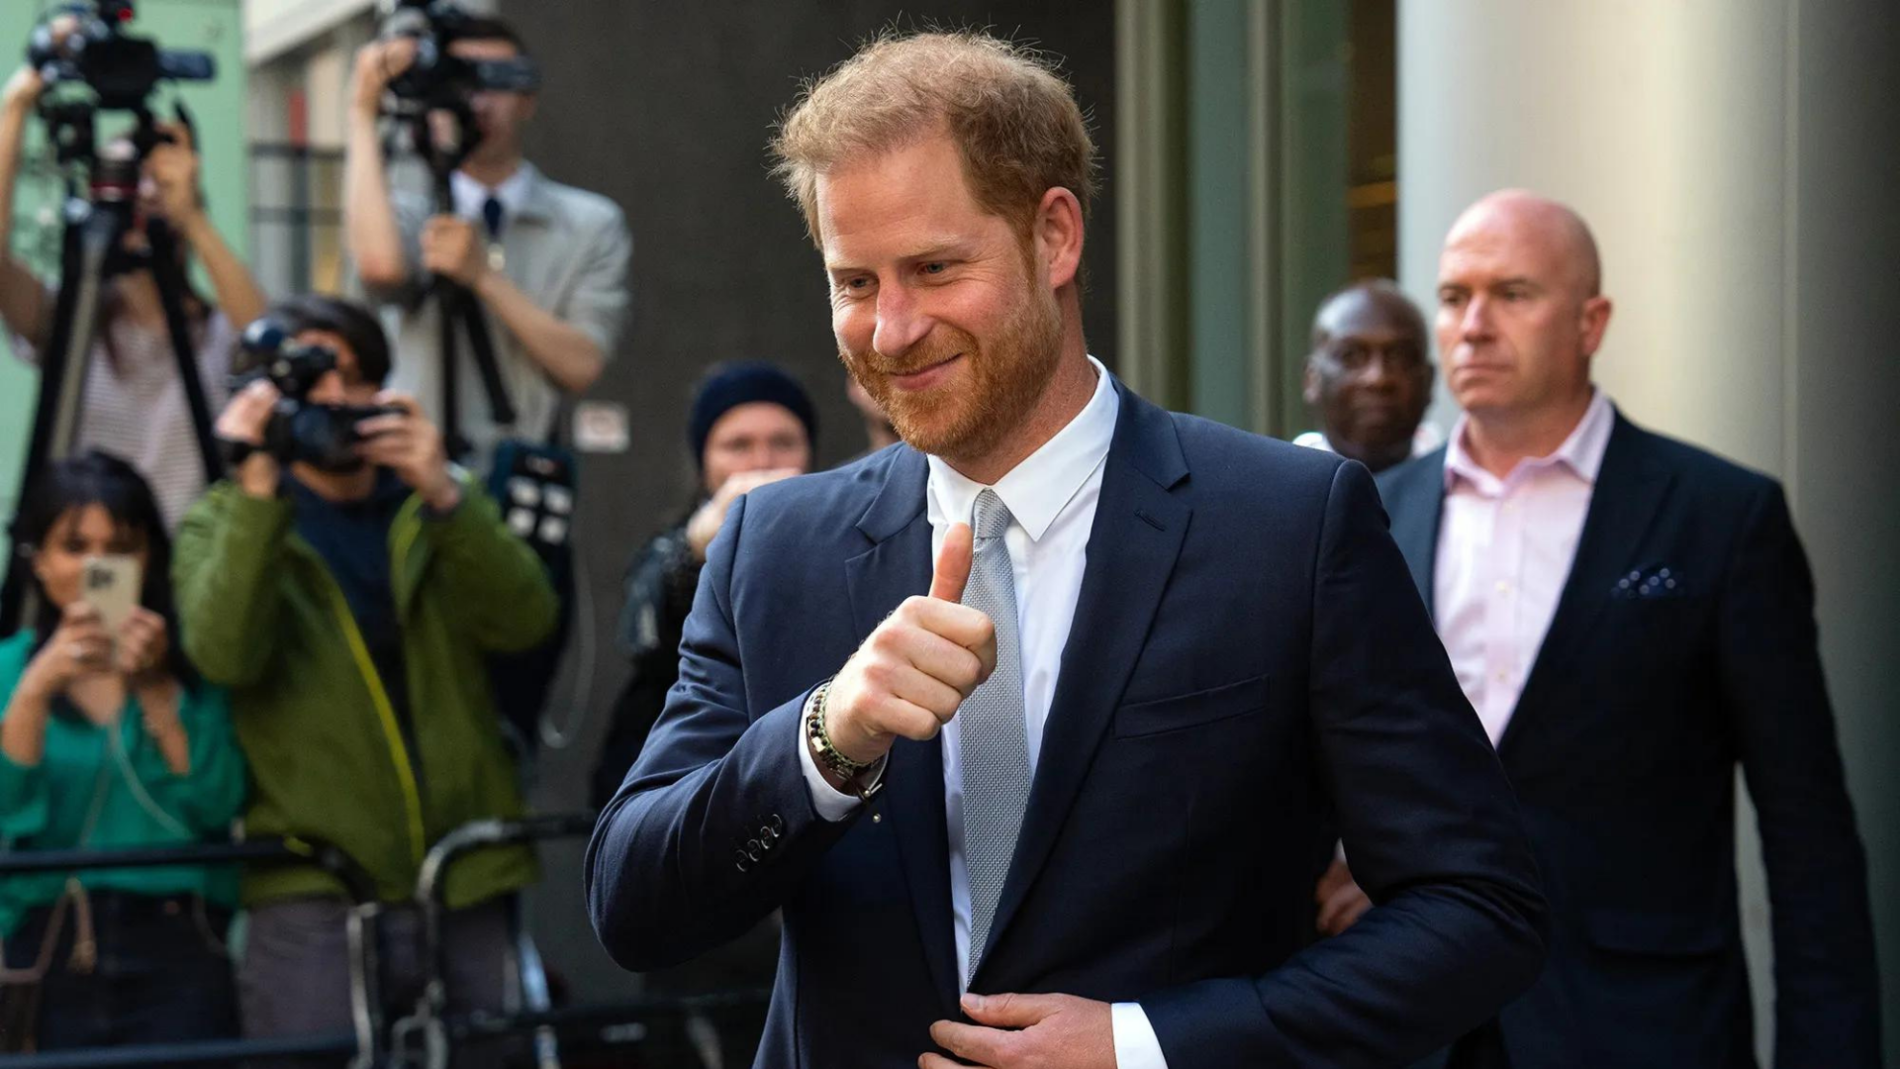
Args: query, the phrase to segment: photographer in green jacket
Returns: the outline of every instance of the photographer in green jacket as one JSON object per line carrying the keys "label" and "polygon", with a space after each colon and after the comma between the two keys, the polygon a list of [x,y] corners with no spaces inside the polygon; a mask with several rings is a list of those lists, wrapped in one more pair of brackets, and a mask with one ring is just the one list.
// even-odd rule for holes
{"label": "photographer in green jacket", "polygon": [[[391,358],[381,324],[356,304],[306,296],[271,310],[292,347],[329,349],[336,362],[294,399],[312,420],[285,421],[277,387],[262,379],[239,391],[219,418],[217,430],[237,464],[189,513],[178,536],[174,574],[184,646],[207,680],[229,687],[236,732],[254,775],[254,800],[244,819],[250,836],[303,835],[336,845],[369,872],[386,903],[408,900],[427,847],[464,821],[520,815],[522,801],[491,698],[485,656],[534,646],[556,624],[556,597],[531,549],[506,530],[493,503],[447,462],[441,434],[406,396],[381,391]],[[349,1029],[345,901],[338,883],[313,868],[261,868],[246,874],[243,891],[251,920],[238,976],[245,1035],[263,1039]],[[467,855],[447,875],[444,942],[451,1011],[503,1010],[510,942],[508,895],[537,876],[531,850],[512,846]],[[394,1006],[413,1000],[419,979],[413,910],[397,907],[385,912],[383,995]],[[321,450],[306,441],[309,422],[341,428]],[[296,444],[285,449],[285,426],[297,427]]]}

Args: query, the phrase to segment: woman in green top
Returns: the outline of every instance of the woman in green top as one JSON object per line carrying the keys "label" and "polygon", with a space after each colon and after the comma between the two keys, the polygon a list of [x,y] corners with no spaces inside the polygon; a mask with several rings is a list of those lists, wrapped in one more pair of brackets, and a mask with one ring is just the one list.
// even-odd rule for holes
{"label": "woman in green top", "polygon": [[[147,483],[126,462],[95,452],[54,464],[33,484],[17,538],[31,560],[40,611],[36,623],[0,644],[0,850],[115,849],[170,846],[224,838],[244,796],[245,771],[233,739],[224,692],[199,681],[173,640],[169,539]],[[0,927],[6,970],[0,977],[9,1010],[0,1027],[0,1049],[52,1049],[224,1038],[236,1034],[233,983],[223,943],[235,897],[235,875],[223,868],[181,866],[9,877],[0,881]],[[141,566],[139,603],[112,635],[81,591],[89,557],[128,556]]]}

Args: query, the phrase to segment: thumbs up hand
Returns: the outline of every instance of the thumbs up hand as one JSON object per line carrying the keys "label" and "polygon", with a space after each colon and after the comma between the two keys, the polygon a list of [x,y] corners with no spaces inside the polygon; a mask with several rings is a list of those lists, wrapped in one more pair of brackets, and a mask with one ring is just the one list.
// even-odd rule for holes
{"label": "thumbs up hand", "polygon": [[994,671],[996,660],[995,625],[985,613],[959,603],[971,569],[973,538],[968,524],[953,525],[939,554],[929,595],[910,597],[871,634],[832,682],[826,703],[825,726],[834,746],[848,758],[867,765],[885,755],[897,737],[923,741],[934,737],[955,714],[962,701]]}

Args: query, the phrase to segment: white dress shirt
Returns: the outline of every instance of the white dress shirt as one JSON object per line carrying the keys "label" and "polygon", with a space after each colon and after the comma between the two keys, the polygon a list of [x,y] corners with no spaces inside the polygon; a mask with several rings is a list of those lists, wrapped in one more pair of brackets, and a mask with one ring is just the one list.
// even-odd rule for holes
{"label": "white dress shirt", "polygon": [[1471,458],[1466,446],[1467,419],[1462,416],[1452,432],[1445,463],[1445,495],[1435,562],[1434,591],[1435,624],[1460,684],[1495,746],[1503,736],[1555,613],[1560,595],[1569,575],[1597,477],[1614,423],[1614,409],[1599,389],[1581,420],[1558,449],[1547,457],[1522,460],[1502,479],[1484,470]]}
{"label": "white dress shirt", "polygon": [[526,202],[532,181],[530,169],[525,165],[519,167],[497,187],[491,189],[458,169],[452,172],[450,177],[451,193],[456,215],[480,224],[484,221],[483,209],[487,199],[492,196],[500,202],[504,211],[504,225],[521,211]]}
{"label": "white dress shirt", "polygon": [[[1444,437],[1435,426],[1429,423],[1421,423],[1414,434],[1410,456],[1416,458],[1434,450],[1444,443]],[[1323,431],[1313,430],[1299,434],[1290,443],[1305,448],[1312,448],[1337,454],[1337,450]]]}
{"label": "white dress shirt", "polygon": [[[992,486],[1013,517],[1004,537],[1014,571],[1029,766],[1033,775],[1082,583],[1088,542],[1100,494],[1104,468],[1117,421],[1119,400],[1105,368],[1090,356],[1098,380],[1092,398],[1069,424]],[[958,977],[966,976],[970,954],[970,890],[964,844],[960,724],[955,718],[942,731],[950,890]],[[934,561],[952,524],[971,522],[976,498],[985,487],[967,478],[938,457],[929,456],[926,498]],[[1157,1036],[1138,1003],[1117,1003],[1111,1013],[1118,1069],[1167,1069]],[[860,804],[859,798],[834,790],[819,771],[800,730],[796,741],[818,813],[829,821],[842,820]]]}

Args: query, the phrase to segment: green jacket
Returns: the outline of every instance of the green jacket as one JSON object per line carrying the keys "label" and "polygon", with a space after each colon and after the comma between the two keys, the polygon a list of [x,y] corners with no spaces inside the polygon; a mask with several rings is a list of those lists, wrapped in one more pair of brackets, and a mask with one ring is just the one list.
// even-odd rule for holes
{"label": "green jacket", "polygon": [[[465,482],[463,503],[447,517],[425,517],[420,499],[411,495],[390,529],[391,583],[401,626],[415,753],[411,753],[341,589],[317,553],[293,532],[291,502],[253,498],[226,481],[215,486],[187,515],[177,537],[173,570],[183,646],[206,679],[229,688],[235,729],[253,775],[253,801],[244,820],[249,837],[304,836],[334,844],[369,872],[385,902],[410,898],[426,849],[453,828],[472,819],[517,817],[524,809],[514,766],[503,744],[484,659],[491,652],[530,649],[551,633],[557,621],[557,598],[533,550],[505,530],[493,501]],[[531,883],[537,875],[531,848],[507,846],[467,855],[452,865],[444,892],[450,908],[461,908]],[[258,867],[246,873],[242,895],[247,904],[343,890],[338,882],[314,867]]]}

